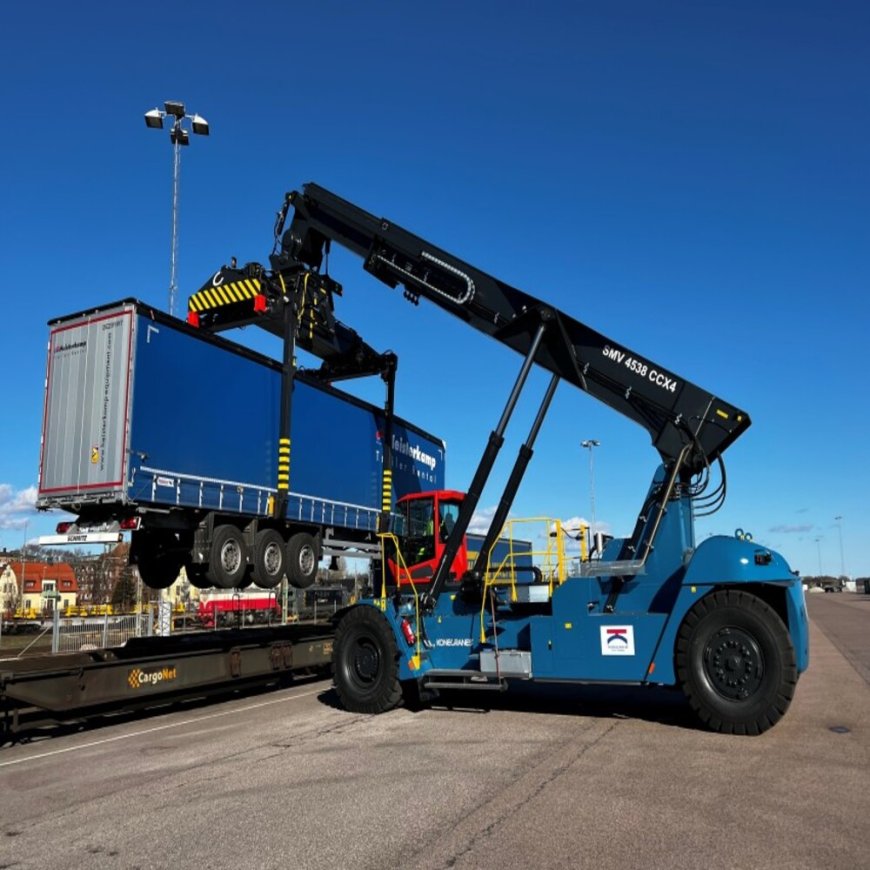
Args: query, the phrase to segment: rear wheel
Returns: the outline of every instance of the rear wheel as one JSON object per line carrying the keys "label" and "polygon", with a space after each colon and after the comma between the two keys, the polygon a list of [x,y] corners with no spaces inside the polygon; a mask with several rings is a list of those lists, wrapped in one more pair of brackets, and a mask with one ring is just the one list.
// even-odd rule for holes
{"label": "rear wheel", "polygon": [[371,714],[381,713],[397,707],[402,697],[402,690],[398,675],[398,649],[390,626],[379,611],[369,605],[359,605],[348,610],[336,628],[333,662],[335,687],[342,704],[348,711]]}
{"label": "rear wheel", "polygon": [[313,536],[305,532],[300,532],[291,536],[287,544],[286,555],[286,571],[289,583],[295,588],[304,589],[312,585],[315,581],[319,559],[317,544]]}
{"label": "rear wheel", "polygon": [[212,584],[207,575],[207,566],[195,563],[192,563],[185,566],[188,580],[192,586],[198,589],[206,589],[211,588]]}
{"label": "rear wheel", "polygon": [[750,593],[730,589],[712,593],[696,603],[687,614],[679,631],[676,648],[676,666],[678,679],[691,706],[704,724],[715,731],[737,734],[760,734],[775,724],[786,711],[793,697],[797,681],[796,657],[788,630],[776,612],[766,603]]}
{"label": "rear wheel", "polygon": [[280,534],[274,529],[263,529],[257,533],[254,542],[252,553],[253,582],[262,588],[271,589],[279,585],[284,575],[285,557],[285,543]]}
{"label": "rear wheel", "polygon": [[213,534],[207,576],[213,585],[225,589],[237,587],[243,582],[247,566],[247,549],[242,531],[233,525],[226,524],[215,527]]}
{"label": "rear wheel", "polygon": [[183,554],[155,550],[148,552],[140,552],[137,562],[139,573],[143,583],[149,588],[161,590],[170,587],[178,577],[185,560]]}
{"label": "rear wheel", "polygon": [[188,556],[188,552],[181,544],[178,534],[170,531],[143,531],[134,532],[132,543],[131,553],[143,583],[148,587],[154,589],[166,589],[176,580]]}

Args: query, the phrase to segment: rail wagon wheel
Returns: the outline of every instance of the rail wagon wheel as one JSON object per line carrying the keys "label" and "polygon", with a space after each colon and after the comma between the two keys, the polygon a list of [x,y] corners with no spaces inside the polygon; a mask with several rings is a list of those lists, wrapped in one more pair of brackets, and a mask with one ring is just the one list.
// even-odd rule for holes
{"label": "rail wagon wheel", "polygon": [[265,529],[258,532],[255,538],[252,553],[252,574],[253,582],[262,588],[271,589],[279,585],[284,575],[285,567],[285,543],[280,533],[273,529]]}
{"label": "rail wagon wheel", "polygon": [[381,613],[369,605],[360,605],[349,609],[337,626],[334,642],[333,666],[335,687],[342,704],[348,711],[371,714],[381,713],[397,707],[402,697],[402,690],[398,675],[398,649],[391,629]]}
{"label": "rail wagon wheel", "polygon": [[751,593],[730,589],[712,593],[696,603],[687,614],[678,633],[675,661],[678,679],[691,706],[704,724],[715,731],[736,734],[760,734],[774,725],[786,711],[793,697],[797,681],[796,656],[788,631],[778,614],[766,603]]}
{"label": "rail wagon wheel", "polygon": [[232,525],[226,524],[215,527],[213,535],[209,556],[207,576],[214,586],[225,589],[234,588],[243,582],[247,566],[247,548],[241,530]]}
{"label": "rail wagon wheel", "polygon": [[306,532],[300,532],[291,536],[287,544],[286,553],[286,572],[290,585],[296,588],[303,589],[307,588],[313,584],[315,580],[320,556],[314,537]]}

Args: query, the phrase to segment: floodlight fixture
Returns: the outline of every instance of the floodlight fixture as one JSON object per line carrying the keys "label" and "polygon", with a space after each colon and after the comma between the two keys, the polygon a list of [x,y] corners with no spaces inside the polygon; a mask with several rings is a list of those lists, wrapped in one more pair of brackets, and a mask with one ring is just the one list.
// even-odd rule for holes
{"label": "floodlight fixture", "polygon": [[163,129],[163,114],[157,107],[145,113],[144,117],[147,127],[155,129]]}
{"label": "floodlight fixture", "polygon": [[200,135],[209,135],[209,124],[203,117],[195,113],[191,118],[191,122],[193,133]]}
{"label": "floodlight fixture", "polygon": [[178,145],[185,146],[189,145],[189,133],[181,127],[179,121],[176,121],[170,133],[170,138],[173,145]]}
{"label": "floodlight fixture", "polygon": [[177,101],[166,101],[164,104],[165,111],[167,115],[172,115],[180,120],[184,117],[186,113],[184,104]]}

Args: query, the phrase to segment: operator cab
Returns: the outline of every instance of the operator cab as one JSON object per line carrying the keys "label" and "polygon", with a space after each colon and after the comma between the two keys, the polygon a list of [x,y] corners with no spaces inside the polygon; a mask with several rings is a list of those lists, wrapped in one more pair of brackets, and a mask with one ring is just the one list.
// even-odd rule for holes
{"label": "operator cab", "polygon": [[[392,558],[388,560],[391,575],[394,580],[398,578],[399,585],[426,584],[432,580],[447,541],[457,521],[464,494],[458,491],[443,490],[405,495],[396,504],[403,517],[404,532],[401,538],[401,563],[397,564]],[[457,580],[467,571],[467,551],[464,539],[451,567],[449,583]]]}

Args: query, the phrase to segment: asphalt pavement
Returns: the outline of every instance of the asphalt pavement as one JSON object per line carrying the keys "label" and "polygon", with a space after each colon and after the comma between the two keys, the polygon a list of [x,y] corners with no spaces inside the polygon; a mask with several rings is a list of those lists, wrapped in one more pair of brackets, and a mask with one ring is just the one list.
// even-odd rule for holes
{"label": "asphalt pavement", "polygon": [[327,681],[303,682],[284,690],[108,724],[0,750],[0,868],[317,868],[693,867],[716,868],[870,868],[870,844],[862,818],[870,776],[869,608],[857,595],[810,595],[812,662],[784,719],[765,735],[753,738],[716,735],[698,729],[678,695],[664,691],[555,689],[482,699],[463,699],[462,705],[363,717],[341,710]]}

